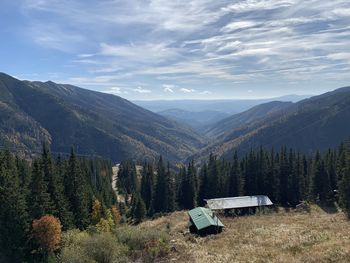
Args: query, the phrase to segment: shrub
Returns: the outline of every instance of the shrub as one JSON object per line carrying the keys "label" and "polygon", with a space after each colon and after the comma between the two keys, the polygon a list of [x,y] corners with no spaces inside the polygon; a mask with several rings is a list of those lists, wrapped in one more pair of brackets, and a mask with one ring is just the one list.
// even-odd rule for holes
{"label": "shrub", "polygon": [[111,226],[108,220],[102,218],[99,222],[100,223],[96,224],[96,228],[97,232],[101,233],[106,232],[110,232],[111,230]]}
{"label": "shrub", "polygon": [[166,232],[162,231],[154,231],[154,229],[148,229],[139,227],[131,226],[125,226],[117,228],[116,233],[117,238],[119,242],[126,245],[133,256],[141,254],[144,261],[151,262],[160,257],[164,257],[168,254],[170,250],[169,241],[169,236]]}
{"label": "shrub", "polygon": [[94,235],[90,238],[84,242],[84,247],[90,259],[95,261],[99,263],[113,263],[126,262],[127,260],[126,255],[128,250],[126,246],[120,244],[117,240],[112,234],[108,233],[104,233],[102,234]]}
{"label": "shrub", "polygon": [[126,257],[128,250],[126,246],[121,245],[113,235],[109,233],[105,233],[97,234],[90,235],[85,232],[81,232],[78,230],[73,230],[66,233],[65,232],[63,244],[60,256],[60,262],[65,263],[88,263],[92,262],[105,263],[117,263],[126,262]]}
{"label": "shrub", "polygon": [[83,231],[77,230],[79,229],[73,229],[75,230],[70,230],[63,233],[62,237],[61,248],[62,246],[61,252],[59,256],[60,260],[60,262],[65,263],[84,263],[88,262],[89,259],[87,254],[84,248],[84,242],[90,238],[89,234]]}

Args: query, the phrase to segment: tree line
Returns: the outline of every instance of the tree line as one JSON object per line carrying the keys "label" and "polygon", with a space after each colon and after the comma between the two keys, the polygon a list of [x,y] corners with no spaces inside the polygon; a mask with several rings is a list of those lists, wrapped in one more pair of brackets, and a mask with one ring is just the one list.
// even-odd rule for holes
{"label": "tree line", "polygon": [[40,262],[35,256],[37,245],[33,239],[37,230],[36,226],[39,219],[51,215],[58,219],[64,230],[76,228],[85,229],[93,223],[91,215],[94,203],[101,202],[101,206],[108,212],[117,202],[115,194],[111,186],[112,174],[112,165],[109,161],[97,159],[82,159],[77,157],[73,150],[69,158],[53,158],[48,147],[44,144],[41,156],[31,161],[13,155],[8,151],[0,152],[0,262],[30,262]]}
{"label": "tree line", "polygon": [[236,151],[230,160],[220,159],[213,155],[197,170],[193,161],[184,166],[171,169],[171,164],[164,161],[162,157],[155,163],[143,163],[141,175],[137,174],[135,163],[131,161],[125,161],[120,164],[117,185],[120,193],[126,195],[125,204],[130,207],[128,214],[136,223],[147,217],[152,217],[160,213],[166,213],[182,209],[188,209],[205,204],[204,199],[250,195],[267,195],[276,204],[284,206],[293,207],[303,201],[316,202],[325,205],[333,205],[336,201],[350,216],[350,141],[341,144],[337,149],[329,150],[324,153],[317,152],[311,156],[284,147],[278,151],[262,149],[252,150],[243,156],[239,157]]}
{"label": "tree line", "polygon": [[236,152],[229,161],[210,155],[206,163],[198,167],[193,160],[186,165],[177,166],[166,161],[161,157],[155,163],[145,162],[139,170],[134,161],[124,161],[120,163],[117,181],[118,192],[125,198],[119,201],[112,187],[112,163],[106,160],[78,158],[73,150],[68,158],[52,157],[49,148],[44,144],[41,156],[31,161],[13,155],[8,151],[0,152],[0,262],[48,262],[42,251],[53,251],[57,246],[58,238],[53,238],[47,245],[49,235],[43,230],[49,225],[54,233],[76,228],[109,232],[120,220],[120,214],[132,223],[139,223],[145,218],[184,209],[190,209],[199,205],[204,205],[204,199],[223,197],[261,194],[268,195],[274,203],[284,206],[294,206],[304,200],[326,204],[338,203],[350,217],[350,141],[343,143],[336,149],[322,153],[316,152],[312,157],[284,147],[278,151],[261,149],[253,150],[240,157]]}

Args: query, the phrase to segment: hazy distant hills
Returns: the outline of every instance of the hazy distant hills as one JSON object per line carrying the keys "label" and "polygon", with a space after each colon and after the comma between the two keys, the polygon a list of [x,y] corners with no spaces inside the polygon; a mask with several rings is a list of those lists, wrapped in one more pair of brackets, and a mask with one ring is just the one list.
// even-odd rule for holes
{"label": "hazy distant hills", "polygon": [[325,150],[330,147],[334,147],[344,140],[350,137],[350,87],[345,87],[340,89],[294,103],[288,103],[274,102],[260,105],[240,114],[234,115],[219,122],[212,125],[211,129],[207,130],[207,135],[212,138],[213,143],[195,155],[195,158],[200,158],[211,152],[218,154],[219,156],[228,157],[232,156],[234,150],[245,152],[252,148],[260,147],[271,148],[273,147],[277,149],[285,145],[306,153],[310,153],[319,150]]}
{"label": "hazy distant hills", "polygon": [[289,95],[270,99],[230,100],[164,100],[142,101],[133,101],[135,104],[154,112],[169,118],[186,124],[190,126],[198,132],[203,134],[212,124],[225,118],[231,115],[245,111],[255,106],[272,101],[287,101],[296,102],[311,96],[312,95]]}
{"label": "hazy distant hills", "polygon": [[157,113],[163,116],[181,123],[188,124],[186,125],[190,126],[198,132],[203,133],[207,127],[215,123],[219,120],[223,119],[231,115],[224,112],[207,110],[198,112],[179,109],[169,109]]}
{"label": "hazy distant hills", "polygon": [[62,85],[51,82],[38,82],[20,81],[5,74],[0,73],[0,135],[1,145],[20,147],[29,150],[39,150],[43,141],[49,141],[53,151],[62,152],[67,152],[73,144],[81,154],[95,154],[110,158],[115,161],[130,158],[139,159],[152,158],[162,154],[167,158],[175,160],[180,160],[194,153],[203,146],[203,138],[186,127],[140,107],[128,101],[117,96],[91,91],[68,85]]}
{"label": "hazy distant hills", "polygon": [[233,114],[242,112],[260,104],[269,102],[274,101],[287,101],[296,102],[312,96],[313,95],[287,95],[285,96],[277,97],[265,99],[243,99],[221,100],[160,100],[138,101],[131,101],[134,103],[142,107],[154,112],[160,112],[172,109],[178,109],[191,112],[197,112],[208,111],[221,112],[226,113],[231,115]]}

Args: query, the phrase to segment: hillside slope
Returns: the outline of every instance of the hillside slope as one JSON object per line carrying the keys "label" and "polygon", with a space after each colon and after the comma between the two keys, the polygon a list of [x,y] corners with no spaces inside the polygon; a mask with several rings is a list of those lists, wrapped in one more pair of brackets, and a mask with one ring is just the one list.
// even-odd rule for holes
{"label": "hillside slope", "polygon": [[[283,146],[291,147],[305,153],[311,153],[317,150],[325,150],[328,148],[334,147],[350,136],[350,94],[350,87],[346,87],[340,89],[307,99],[287,106],[269,113],[263,116],[258,116],[254,121],[237,125],[240,116],[247,115],[250,111],[226,119],[227,124],[221,121],[219,125],[214,125],[214,127],[221,126],[211,130],[213,136],[218,136],[213,143],[198,153],[195,157],[197,159],[207,155],[211,152],[224,157],[231,157],[234,150],[245,152],[252,148],[261,147],[278,149]],[[237,121],[231,123],[232,120]]]}
{"label": "hillside slope", "polygon": [[273,101],[267,103],[261,104],[241,113],[228,117],[213,124],[205,131],[205,134],[210,137],[217,137],[221,136],[226,133],[242,126],[250,124],[258,120],[265,118],[273,113],[287,108],[292,105],[292,102]]}
{"label": "hillside slope", "polygon": [[287,212],[282,209],[277,213],[273,212],[269,214],[238,217],[233,218],[220,216],[220,220],[224,223],[225,227],[221,234],[199,237],[188,233],[188,215],[184,212],[176,212],[168,216],[142,223],[142,227],[149,229],[168,231],[174,247],[173,251],[169,257],[169,261],[182,263],[189,262],[200,263],[205,262],[209,263],[254,262],[288,263],[293,262],[324,263],[334,262],[341,263],[349,262],[350,254],[350,223],[342,213],[329,214],[314,205],[309,213],[293,211]]}
{"label": "hillside slope", "polygon": [[[192,154],[204,145],[201,137],[190,129],[140,107],[126,100],[116,96],[82,89],[74,86],[57,84],[52,82],[38,82],[20,81],[5,74],[0,74],[0,107],[9,109],[1,112],[0,134],[3,145],[16,146],[22,146],[29,150],[40,146],[43,141],[50,141],[52,151],[67,152],[73,144],[77,147],[78,153],[89,154],[96,154],[117,161],[129,158],[137,159],[154,158],[160,154],[171,160],[180,160]],[[10,115],[16,116],[17,120],[11,119],[12,125],[8,125],[6,121]]]}

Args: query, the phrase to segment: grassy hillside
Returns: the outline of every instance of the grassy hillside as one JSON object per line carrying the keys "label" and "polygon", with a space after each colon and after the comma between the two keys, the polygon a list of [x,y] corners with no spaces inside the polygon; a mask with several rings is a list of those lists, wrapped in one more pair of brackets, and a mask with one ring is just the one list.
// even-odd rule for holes
{"label": "grassy hillside", "polygon": [[342,213],[328,213],[315,206],[309,212],[285,211],[281,209],[278,213],[231,218],[220,216],[225,226],[223,233],[214,236],[200,237],[189,234],[187,228],[187,212],[177,212],[165,217],[142,223],[142,227],[169,231],[173,246],[173,251],[169,257],[169,261],[183,263],[192,262],[205,263],[232,262],[274,262],[278,263],[303,262],[317,263],[336,262],[349,262],[350,256],[350,223]]}

